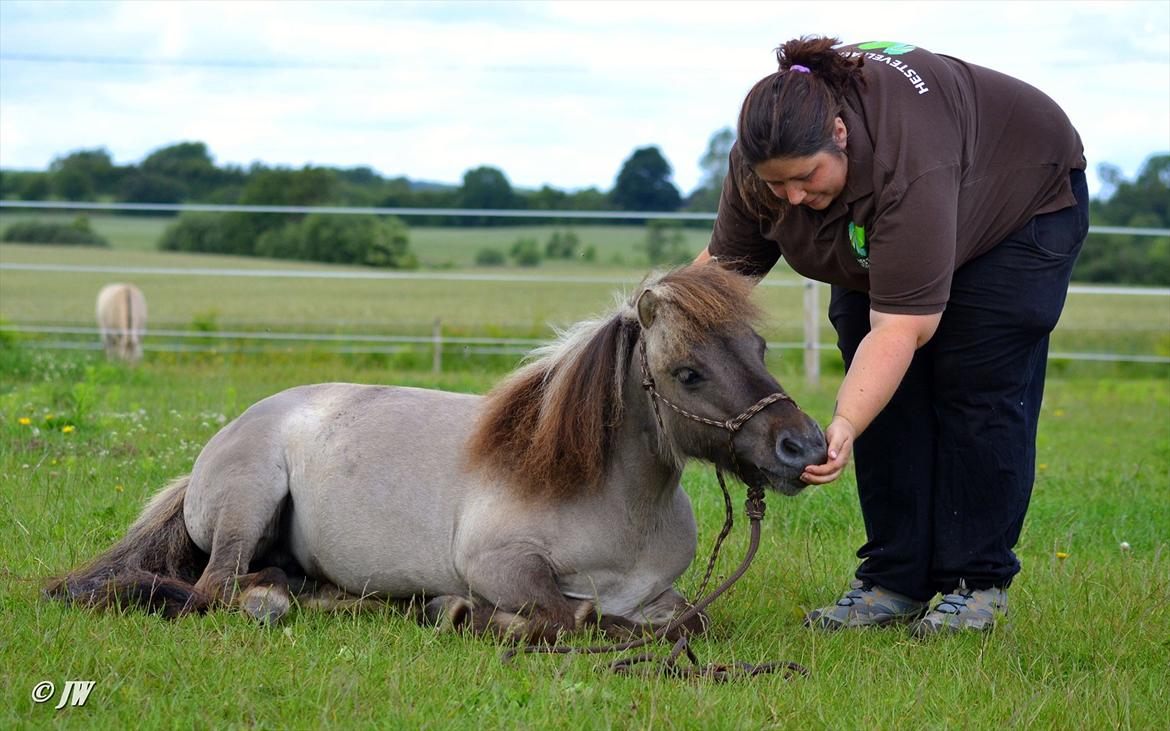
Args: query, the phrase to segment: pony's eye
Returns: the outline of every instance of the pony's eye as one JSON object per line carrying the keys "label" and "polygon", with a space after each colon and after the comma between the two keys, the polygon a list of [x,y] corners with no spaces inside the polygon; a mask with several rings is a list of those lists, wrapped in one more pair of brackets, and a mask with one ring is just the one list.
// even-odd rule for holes
{"label": "pony's eye", "polygon": [[684,367],[674,371],[672,375],[684,386],[695,386],[703,380],[702,376],[690,369]]}

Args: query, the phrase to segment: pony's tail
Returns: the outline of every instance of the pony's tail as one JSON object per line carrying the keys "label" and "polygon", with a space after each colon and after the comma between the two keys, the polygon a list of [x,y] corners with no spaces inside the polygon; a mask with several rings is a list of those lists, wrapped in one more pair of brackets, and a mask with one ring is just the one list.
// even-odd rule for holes
{"label": "pony's tail", "polygon": [[206,566],[208,557],[194,543],[187,532],[183,517],[183,505],[190,478],[185,476],[173,481],[152,499],[124,538],[103,554],[66,575],[49,581],[42,592],[47,598],[88,606],[107,607],[138,606],[159,612],[167,618],[206,611],[210,602],[193,584]]}

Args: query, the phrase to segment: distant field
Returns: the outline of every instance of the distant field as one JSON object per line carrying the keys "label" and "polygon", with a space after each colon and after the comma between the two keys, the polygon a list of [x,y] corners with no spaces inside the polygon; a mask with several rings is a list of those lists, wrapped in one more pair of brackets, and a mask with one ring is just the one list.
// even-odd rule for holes
{"label": "distant field", "polygon": [[[410,226],[410,242],[424,268],[467,267],[474,265],[476,254],[483,248],[498,249],[506,254],[519,238],[534,238],[542,248],[554,231],[573,231],[581,241],[577,252],[582,255],[590,246],[596,250],[596,259],[592,264],[581,261],[545,261],[535,272],[551,267],[564,268],[576,265],[601,268],[638,269],[647,267],[645,253],[638,247],[644,242],[646,229],[642,224],[615,225],[577,224],[568,226],[428,227]],[[133,251],[154,251],[166,227],[176,219],[171,217],[88,214],[91,227],[109,240],[112,248]],[[70,222],[76,217],[71,213],[14,213],[6,210],[0,214],[0,231],[19,220],[37,219]],[[710,237],[710,225],[683,229],[686,251],[696,253],[706,246]]]}
{"label": "distant field", "polygon": [[[196,321],[224,329],[412,335],[429,334],[436,317],[442,321],[445,334],[503,337],[548,337],[551,325],[562,326],[611,310],[617,294],[630,291],[647,269],[562,266],[530,270],[491,270],[528,276],[565,275],[598,278],[601,282],[502,282],[304,279],[190,276],[181,274],[123,276],[115,274],[0,270],[0,319],[12,323],[92,326],[93,299],[103,283],[131,277],[147,294],[151,323],[157,328],[186,328]],[[1170,310],[1165,297],[1073,295],[1053,339],[1052,351],[1170,355]],[[345,270],[316,264],[278,262],[257,259],[94,248],[0,245],[0,261],[7,263],[80,264],[117,267]],[[758,295],[769,316],[762,331],[771,341],[802,342],[802,293],[799,287],[761,286]],[[821,317],[821,341],[827,344],[836,341],[825,315]],[[766,282],[771,283],[799,281],[790,273],[776,272]],[[822,286],[821,307],[827,307],[828,291]]]}

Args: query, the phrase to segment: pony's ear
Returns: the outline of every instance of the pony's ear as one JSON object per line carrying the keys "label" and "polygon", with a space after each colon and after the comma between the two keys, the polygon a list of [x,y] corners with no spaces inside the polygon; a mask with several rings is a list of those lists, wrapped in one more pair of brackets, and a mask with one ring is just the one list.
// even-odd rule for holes
{"label": "pony's ear", "polygon": [[639,296],[635,306],[637,311],[639,322],[643,329],[648,329],[653,322],[656,312],[658,304],[658,298],[650,288],[646,288]]}

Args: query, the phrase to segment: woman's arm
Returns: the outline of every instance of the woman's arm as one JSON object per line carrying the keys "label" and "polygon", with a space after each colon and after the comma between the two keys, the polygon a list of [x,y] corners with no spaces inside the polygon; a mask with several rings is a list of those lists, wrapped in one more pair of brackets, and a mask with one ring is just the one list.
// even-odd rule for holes
{"label": "woman's arm", "polygon": [[894,394],[909,366],[915,351],[932,338],[941,318],[941,313],[929,315],[907,315],[883,313],[870,310],[871,330],[862,340],[838,392],[837,407],[833,418],[826,430],[829,459],[824,465],[808,465],[801,479],[810,484],[824,484],[837,479],[847,463],[855,438],[864,431]]}

